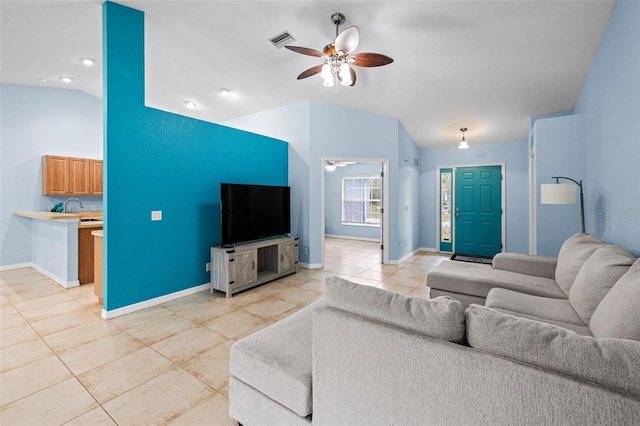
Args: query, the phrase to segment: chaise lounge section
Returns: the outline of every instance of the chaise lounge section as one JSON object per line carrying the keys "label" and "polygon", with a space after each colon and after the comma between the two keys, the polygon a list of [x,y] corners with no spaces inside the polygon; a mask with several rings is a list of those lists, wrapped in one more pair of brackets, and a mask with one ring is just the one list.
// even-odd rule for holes
{"label": "chaise lounge section", "polygon": [[484,304],[490,289],[501,288],[536,296],[560,299],[566,299],[579,270],[596,249],[604,245],[602,241],[590,234],[579,233],[566,240],[557,257],[536,256],[510,253],[499,253],[494,257],[492,265],[479,264],[454,261],[443,261],[436,267],[427,273],[426,283],[431,290],[431,298],[444,295],[454,297],[466,306],[472,303]]}
{"label": "chaise lounge section", "polygon": [[[466,309],[461,301],[445,296],[432,299],[402,295],[332,277],[326,280],[324,299],[275,324],[236,343],[231,350],[230,415],[244,425],[371,425],[382,424],[427,425],[595,424],[626,425],[640,424],[640,262],[615,246],[602,244],[588,256],[592,261],[570,270],[556,271],[556,278],[574,275],[568,296],[555,298],[497,288],[487,292],[486,304],[492,307],[473,304]],[[571,326],[563,310],[570,309],[582,325]],[[611,266],[596,273],[593,268],[603,262]]]}

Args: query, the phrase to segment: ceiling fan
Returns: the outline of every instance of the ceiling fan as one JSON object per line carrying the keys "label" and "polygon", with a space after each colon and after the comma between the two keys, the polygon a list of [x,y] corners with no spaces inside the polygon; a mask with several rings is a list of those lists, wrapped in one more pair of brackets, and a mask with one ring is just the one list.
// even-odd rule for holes
{"label": "ceiling fan", "polygon": [[351,65],[363,67],[374,67],[386,65],[392,63],[393,59],[385,55],[376,53],[353,53],[358,46],[360,37],[359,30],[356,26],[348,27],[339,33],[339,26],[345,22],[345,16],[339,12],[334,12],[331,16],[331,21],[336,27],[336,38],[334,42],[325,46],[322,52],[318,50],[295,46],[284,46],[289,50],[306,55],[323,58],[323,63],[310,68],[302,72],[296,79],[300,80],[320,73],[324,80],[324,86],[330,87],[336,85],[337,81],[346,86],[353,86],[356,82],[356,74]]}
{"label": "ceiling fan", "polygon": [[328,171],[332,171],[336,170],[336,167],[344,167],[348,165],[355,164],[357,164],[355,162],[343,161],[339,161],[325,160],[325,169]]}

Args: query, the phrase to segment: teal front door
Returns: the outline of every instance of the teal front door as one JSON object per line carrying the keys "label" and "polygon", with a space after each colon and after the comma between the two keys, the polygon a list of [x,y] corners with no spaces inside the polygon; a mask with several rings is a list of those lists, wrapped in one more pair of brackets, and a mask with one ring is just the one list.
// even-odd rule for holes
{"label": "teal front door", "polygon": [[477,167],[460,167],[455,169],[455,209],[454,213],[455,227],[455,254],[492,257],[502,250],[502,182],[501,166],[479,166]]}

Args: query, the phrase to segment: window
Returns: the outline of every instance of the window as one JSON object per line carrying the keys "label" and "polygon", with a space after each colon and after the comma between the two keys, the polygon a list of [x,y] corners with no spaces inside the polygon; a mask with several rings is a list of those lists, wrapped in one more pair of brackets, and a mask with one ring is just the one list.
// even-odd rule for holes
{"label": "window", "polygon": [[342,223],[349,225],[358,224],[356,225],[380,226],[381,218],[381,178],[373,176],[356,176],[354,177],[343,177],[342,184],[343,203],[342,204]]}
{"label": "window", "polygon": [[452,196],[451,187],[451,183],[452,171],[441,171],[441,188],[440,192],[441,196],[440,204],[441,210],[441,218],[440,222],[441,230],[441,242],[447,243],[451,243],[451,194]]}

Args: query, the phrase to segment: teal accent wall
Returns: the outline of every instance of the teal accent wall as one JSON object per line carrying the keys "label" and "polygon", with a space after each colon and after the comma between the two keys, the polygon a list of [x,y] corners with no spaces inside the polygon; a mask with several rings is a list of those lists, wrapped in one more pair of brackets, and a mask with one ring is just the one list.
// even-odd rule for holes
{"label": "teal accent wall", "polygon": [[[105,196],[105,284],[104,309],[108,311],[210,282],[204,265],[210,260],[209,248],[220,243],[219,184],[225,182],[288,185],[288,144],[282,141],[146,107],[144,103],[144,14],[139,11],[106,1],[103,6],[104,122]],[[152,210],[162,210],[163,221],[151,221]]]}

